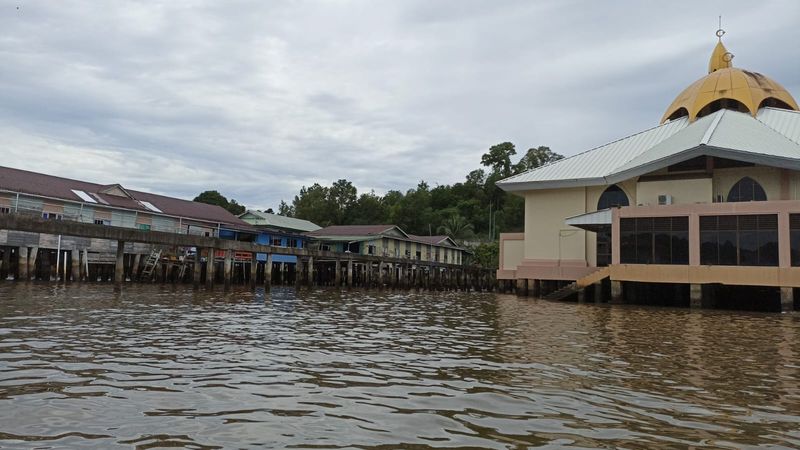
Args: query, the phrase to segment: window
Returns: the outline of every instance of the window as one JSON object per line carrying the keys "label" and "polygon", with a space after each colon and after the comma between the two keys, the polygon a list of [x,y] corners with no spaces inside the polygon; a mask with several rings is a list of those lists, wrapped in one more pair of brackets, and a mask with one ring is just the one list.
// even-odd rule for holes
{"label": "window", "polygon": [[367,250],[367,254],[371,255],[375,255],[376,251],[376,246],[374,245],[368,245]]}
{"label": "window", "polygon": [[767,201],[767,198],[765,192],[761,185],[750,177],[744,177],[733,186],[729,192],[727,198],[727,202]]}
{"label": "window", "polygon": [[62,220],[63,218],[63,214],[57,213],[48,212],[44,212],[42,213],[42,217],[43,219],[52,220]]}
{"label": "window", "polygon": [[296,239],[289,239],[289,247],[292,248],[297,248],[298,246],[297,244],[298,240]]}
{"label": "window", "polygon": [[700,216],[700,248],[701,264],[706,265],[778,266],[778,236],[777,215],[713,216]]}
{"label": "window", "polygon": [[616,185],[611,185],[603,192],[598,201],[597,209],[600,210],[615,207],[629,206],[629,200],[623,190]]}
{"label": "window", "polygon": [[274,246],[282,246],[282,239],[280,238],[272,238],[271,241],[271,245]]}
{"label": "window", "polygon": [[10,214],[11,211],[10,207],[0,207],[0,214]]}
{"label": "window", "polygon": [[620,261],[627,264],[688,264],[689,245],[688,232],[688,217],[647,217],[645,218],[624,218],[620,220],[620,244],[621,248]]}
{"label": "window", "polygon": [[107,219],[95,219],[94,222],[95,224],[108,226],[111,225],[111,221]]}
{"label": "window", "polygon": [[324,251],[331,251],[331,248],[329,244],[322,244],[320,247],[321,250]]}
{"label": "window", "polygon": [[[151,229],[151,225],[149,224],[137,224],[137,228],[140,230],[145,231],[150,231]],[[206,233],[206,237],[208,234],[209,233]]]}
{"label": "window", "polygon": [[416,252],[416,258],[417,260],[421,260],[422,255],[421,257],[422,252],[418,250]]}

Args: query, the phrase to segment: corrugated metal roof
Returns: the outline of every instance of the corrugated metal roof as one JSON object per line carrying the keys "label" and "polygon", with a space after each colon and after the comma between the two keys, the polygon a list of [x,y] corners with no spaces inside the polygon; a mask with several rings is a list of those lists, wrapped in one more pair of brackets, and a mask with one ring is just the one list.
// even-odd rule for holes
{"label": "corrugated metal roof", "polygon": [[609,184],[631,178],[686,159],[703,154],[743,160],[761,164],[786,166],[790,163],[800,168],[800,113],[764,108],[757,119],[748,114],[724,109],[704,117],[690,124],[686,118],[679,119],[578,155],[573,156],[504,180],[497,184],[505,190],[514,191]]}
{"label": "corrugated metal roof", "polygon": [[397,229],[402,235],[407,235],[395,225],[333,225],[308,233],[309,236],[316,237],[326,236],[327,237],[337,236],[352,237],[377,236],[387,232],[393,229]]}
{"label": "corrugated metal roof", "polygon": [[[300,231],[308,232],[318,230],[322,228],[317,225],[307,220],[294,218],[253,210],[248,210],[247,212],[239,216],[246,222],[256,226],[268,226],[276,228]],[[249,215],[255,217],[246,217]]]}
{"label": "corrugated metal roof", "polygon": [[782,109],[772,108],[762,108],[757,115],[757,119],[767,126],[795,142],[800,144],[800,112]]}

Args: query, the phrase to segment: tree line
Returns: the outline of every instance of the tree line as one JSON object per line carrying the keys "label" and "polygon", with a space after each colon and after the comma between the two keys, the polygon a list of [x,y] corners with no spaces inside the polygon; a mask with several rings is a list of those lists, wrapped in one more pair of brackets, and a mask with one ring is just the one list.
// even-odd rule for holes
{"label": "tree line", "polygon": [[[303,186],[291,202],[281,201],[276,214],[308,220],[323,227],[331,225],[394,224],[411,234],[423,235],[434,234],[447,234],[461,244],[473,248],[476,259],[486,266],[497,266],[497,238],[500,231],[509,232],[522,231],[524,226],[524,199],[507,193],[496,186],[497,181],[564,158],[545,146],[531,148],[515,162],[516,149],[513,143],[506,142],[490,147],[488,152],[482,155],[480,167],[468,173],[462,182],[432,187],[425,181],[420,181],[417,186],[404,192],[393,189],[380,196],[373,191],[359,193],[357,187],[343,178],[326,187],[316,182],[309,187]],[[220,205],[235,214],[242,214],[246,208],[233,199],[229,201],[217,191],[206,191],[195,197],[195,201]]]}

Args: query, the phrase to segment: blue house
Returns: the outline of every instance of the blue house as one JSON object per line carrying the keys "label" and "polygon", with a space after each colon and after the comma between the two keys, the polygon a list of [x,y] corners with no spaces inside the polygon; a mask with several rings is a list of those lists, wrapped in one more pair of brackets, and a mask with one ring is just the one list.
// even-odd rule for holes
{"label": "blue house", "polygon": [[[255,242],[260,244],[291,248],[305,248],[307,241],[305,233],[317,230],[321,228],[310,221],[282,216],[275,214],[252,210],[248,210],[238,217],[258,230]],[[296,263],[296,256],[273,254],[273,263]],[[258,261],[266,261],[268,255],[260,253],[257,256]]]}

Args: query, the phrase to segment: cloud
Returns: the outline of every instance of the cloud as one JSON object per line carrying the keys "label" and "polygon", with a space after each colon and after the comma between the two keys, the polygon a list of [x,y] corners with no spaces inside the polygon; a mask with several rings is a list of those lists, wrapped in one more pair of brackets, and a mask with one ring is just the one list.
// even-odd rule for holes
{"label": "cloud", "polygon": [[347,178],[363,191],[408,190],[422,178],[432,184],[456,183],[479,164],[481,154],[493,144],[511,140],[521,150],[544,144],[567,156],[655,125],[674,95],[702,74],[714,44],[717,14],[725,14],[726,44],[736,55],[736,64],[771,75],[797,95],[800,90],[800,75],[797,71],[800,5],[792,1],[671,3],[546,1],[377,1],[217,2],[181,1],[106,3],[73,0],[0,2],[0,157],[4,165],[190,198],[205,189],[216,189],[252,207],[275,207],[281,199],[290,200],[301,186]]}

